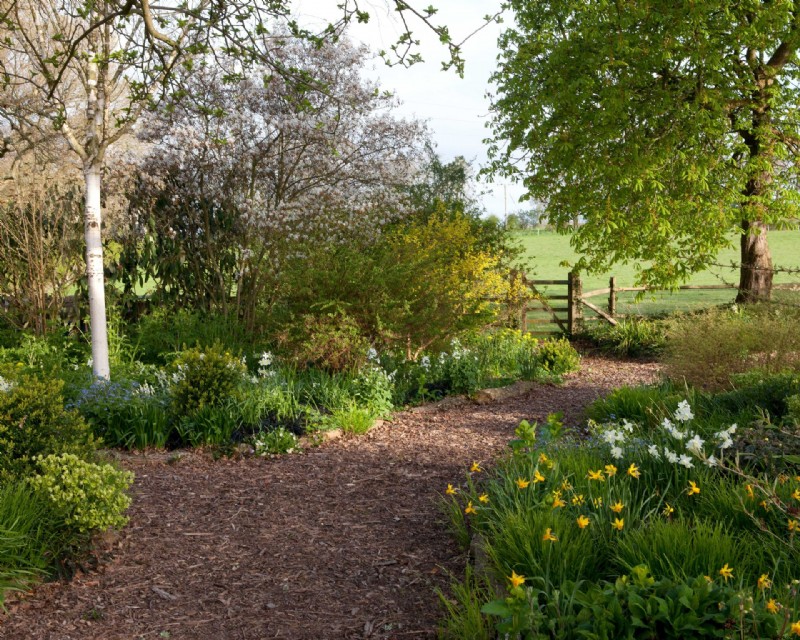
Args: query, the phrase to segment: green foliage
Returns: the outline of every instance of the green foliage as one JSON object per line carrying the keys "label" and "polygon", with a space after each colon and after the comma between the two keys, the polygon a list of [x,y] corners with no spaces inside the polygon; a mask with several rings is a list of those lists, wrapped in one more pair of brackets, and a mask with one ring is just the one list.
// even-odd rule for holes
{"label": "green foliage", "polygon": [[[547,216],[561,231],[575,228],[572,243],[583,256],[576,266],[602,269],[613,263],[635,262],[639,268],[638,283],[666,287],[673,285],[712,262],[732,231],[746,234],[750,225],[789,223],[797,218],[795,150],[786,143],[797,123],[797,67],[781,54],[794,48],[793,5],[658,1],[627,6],[624,12],[614,3],[589,3],[555,0],[543,4],[514,0],[508,3],[516,23],[501,36],[499,69],[492,78],[497,86],[493,107],[492,174],[522,178],[531,199],[547,203]],[[775,79],[768,90],[759,90],[760,77]]]}
{"label": "green foliage", "polygon": [[175,428],[176,435],[180,443],[194,447],[203,446],[217,446],[226,447],[232,445],[234,435],[242,425],[241,412],[237,400],[219,400],[213,404],[207,403],[200,405],[190,413],[181,416]]}
{"label": "green foliage", "polygon": [[537,353],[540,366],[546,371],[557,376],[578,370],[580,363],[580,356],[567,339],[564,338],[545,340],[539,344]]}
{"label": "green foliage", "polygon": [[62,394],[63,383],[57,380],[22,377],[10,390],[0,393],[0,478],[5,478],[24,475],[32,467],[34,458],[41,455],[72,453],[85,456],[93,452],[96,445],[88,425],[76,411],[65,409]]}
{"label": "green foliage", "polygon": [[355,319],[342,310],[318,314],[305,314],[296,319],[281,335],[280,341],[282,349],[294,364],[301,368],[315,367],[334,372],[355,371],[364,365],[369,344],[367,337],[363,333]]}
{"label": "green foliage", "polygon": [[453,580],[450,586],[451,598],[438,589],[437,593],[446,616],[440,625],[438,637],[444,640],[492,640],[495,636],[490,624],[486,618],[481,612],[481,607],[490,594],[490,588],[475,572],[468,564],[463,582]]}
{"label": "green foliage", "polygon": [[664,349],[666,338],[663,328],[658,322],[637,318],[621,319],[615,326],[604,323],[597,323],[587,331],[587,335],[594,343],[603,349],[620,356],[636,357],[657,355]]}
{"label": "green foliage", "polygon": [[300,450],[299,442],[297,436],[285,428],[279,427],[279,428],[257,435],[253,442],[256,455],[262,456],[288,454]]}
{"label": "green foliage", "polygon": [[110,465],[86,462],[73,454],[64,453],[57,455],[37,456],[38,473],[30,477],[28,483],[38,493],[46,497],[67,526],[81,532],[102,531],[110,527],[121,527],[128,523],[124,513],[131,504],[126,492],[133,480],[133,473],[119,470]]}
{"label": "green foliage", "polygon": [[367,409],[352,405],[350,407],[336,410],[328,418],[328,422],[332,428],[341,428],[345,433],[358,434],[364,434],[374,425],[374,417],[371,412]]}
{"label": "green foliage", "polygon": [[729,389],[732,385],[734,375],[753,370],[768,374],[787,370],[800,371],[800,334],[797,330],[797,316],[766,307],[762,310],[755,309],[742,312],[734,311],[714,310],[677,320],[669,332],[666,356],[666,372],[671,379],[709,390]]}
{"label": "green foliage", "polygon": [[179,415],[188,415],[205,406],[215,406],[237,396],[238,388],[244,376],[246,369],[242,362],[233,356],[217,343],[208,349],[195,348],[182,352],[172,363],[171,370],[173,379],[170,390],[174,411]]}

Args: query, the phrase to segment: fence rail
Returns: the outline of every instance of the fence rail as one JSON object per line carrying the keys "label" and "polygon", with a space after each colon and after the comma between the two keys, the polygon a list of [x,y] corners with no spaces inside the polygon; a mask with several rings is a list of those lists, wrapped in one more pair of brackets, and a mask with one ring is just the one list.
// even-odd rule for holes
{"label": "fence rail", "polygon": [[[619,319],[627,317],[617,311],[618,297],[619,293],[660,291],[645,287],[618,287],[616,277],[610,277],[608,287],[583,292],[583,284],[578,274],[570,272],[567,279],[561,280],[557,279],[525,280],[535,296],[521,313],[521,329],[534,335],[545,336],[561,333],[572,335],[578,332],[586,322],[598,321],[616,325]],[[676,289],[680,290],[737,290],[738,286],[730,284],[710,284],[708,285],[683,285]],[[800,291],[800,283],[773,284],[773,290],[792,291]],[[558,293],[543,293],[538,287],[557,287]],[[608,296],[603,305],[598,301],[593,302],[589,299]],[[583,309],[590,309],[596,316],[586,317]],[[566,301],[566,306],[553,305],[552,301]],[[545,330],[540,328],[546,325],[554,326],[559,329]],[[537,330],[528,329],[532,324]]]}

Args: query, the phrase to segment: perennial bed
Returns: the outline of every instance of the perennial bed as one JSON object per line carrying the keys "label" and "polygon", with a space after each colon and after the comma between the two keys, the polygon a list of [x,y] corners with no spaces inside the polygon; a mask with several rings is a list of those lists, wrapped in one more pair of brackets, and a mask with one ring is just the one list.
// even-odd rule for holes
{"label": "perennial bed", "polygon": [[520,419],[543,421],[549,412],[564,409],[566,424],[576,424],[584,405],[619,385],[653,381],[658,366],[585,358],[580,372],[569,376],[563,387],[541,385],[526,395],[483,407],[471,405],[429,413],[400,413],[362,438],[346,438],[299,455],[271,459],[213,460],[194,452],[174,462],[131,457],[123,465],[136,472],[130,525],[106,548],[113,558],[97,573],[79,574],[71,584],[45,583],[28,596],[9,600],[10,614],[0,622],[0,638],[39,639],[224,638],[381,638],[434,637],[441,613],[433,588],[447,588],[448,572],[459,573],[463,566],[438,509],[442,488],[472,460],[486,461],[503,449]]}

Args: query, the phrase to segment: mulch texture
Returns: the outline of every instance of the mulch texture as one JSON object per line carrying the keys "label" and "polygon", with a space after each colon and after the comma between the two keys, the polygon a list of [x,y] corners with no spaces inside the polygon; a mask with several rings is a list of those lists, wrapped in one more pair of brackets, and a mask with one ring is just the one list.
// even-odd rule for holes
{"label": "mulch texture", "polygon": [[403,412],[365,436],[340,440],[303,453],[274,459],[215,460],[193,453],[171,464],[161,456],[132,456],[123,463],[136,473],[129,526],[107,544],[99,570],[78,574],[71,583],[47,583],[20,598],[11,598],[8,615],[0,618],[0,638],[19,640],[132,640],[156,638],[211,640],[406,638],[435,638],[440,610],[435,588],[448,589],[448,572],[462,576],[464,557],[449,536],[438,507],[446,483],[460,483],[473,459],[487,463],[504,449],[520,419],[543,421],[550,411],[564,411],[566,425],[578,425],[583,407],[620,385],[653,382],[658,376],[658,365],[584,357],[580,373],[570,375],[563,386],[540,385],[526,395],[485,406],[465,405],[438,411]]}

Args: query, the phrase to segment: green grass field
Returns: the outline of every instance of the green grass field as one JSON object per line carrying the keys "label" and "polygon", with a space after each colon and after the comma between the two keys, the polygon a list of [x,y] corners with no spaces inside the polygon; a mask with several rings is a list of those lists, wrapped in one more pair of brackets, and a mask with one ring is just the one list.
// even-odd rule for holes
{"label": "green grass field", "polygon": [[[652,315],[689,310],[731,302],[735,299],[736,289],[722,290],[697,290],[647,293],[641,300],[636,300],[636,293],[621,293],[618,298],[618,314]],[[514,233],[512,237],[523,246],[530,279],[566,279],[568,269],[559,265],[563,261],[575,262],[578,257],[570,245],[570,236],[549,232],[526,231]],[[769,239],[774,265],[779,268],[800,269],[800,230],[770,231]],[[616,265],[611,272],[602,274],[582,274],[583,291],[608,288],[610,276],[615,276],[618,287],[635,286],[636,271],[633,265]],[[709,270],[695,274],[687,284],[702,285],[737,284],[739,276],[737,268],[715,267]],[[733,245],[729,248],[721,251],[717,259],[720,264],[738,263],[738,245]],[[775,300],[800,304],[800,292],[775,291]],[[790,274],[776,273],[774,282],[783,284],[796,283],[800,286],[800,273]],[[566,292],[565,286],[538,287],[547,293],[562,294]],[[607,304],[607,296],[599,296],[590,301],[604,309]],[[588,318],[594,314],[585,309]]]}

